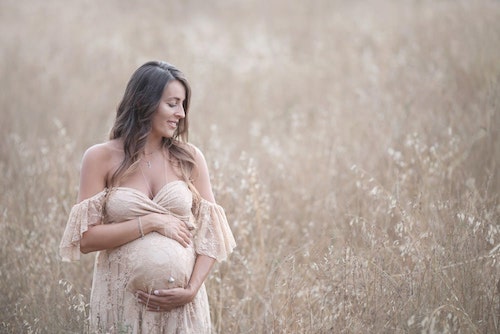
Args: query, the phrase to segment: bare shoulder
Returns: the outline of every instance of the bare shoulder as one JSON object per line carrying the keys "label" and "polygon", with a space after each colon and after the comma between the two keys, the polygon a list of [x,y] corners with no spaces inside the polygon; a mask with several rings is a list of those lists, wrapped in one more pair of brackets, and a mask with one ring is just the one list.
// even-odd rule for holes
{"label": "bare shoulder", "polygon": [[121,149],[118,141],[112,140],[89,147],[85,152],[82,159],[80,185],[80,191],[79,198],[82,199],[92,196],[106,187],[110,175],[123,158],[123,149]]}
{"label": "bare shoulder", "polygon": [[195,166],[193,172],[193,177],[196,181],[196,179],[204,174],[208,175],[208,168],[206,160],[204,155],[200,149],[194,145],[190,143],[189,142],[188,147],[192,152],[195,162]]}
{"label": "bare shoulder", "polygon": [[194,176],[193,181],[194,185],[200,194],[202,198],[212,202],[215,202],[214,196],[212,190],[208,168],[205,158],[201,150],[195,146],[191,144],[189,145],[193,151],[196,164],[195,169],[193,174]]}
{"label": "bare shoulder", "polygon": [[111,140],[113,141],[109,141],[102,143],[96,144],[88,148],[85,152],[83,156],[83,161],[88,161],[92,163],[105,163],[110,160],[114,158],[118,155],[123,155],[123,151],[115,140]]}
{"label": "bare shoulder", "polygon": [[192,143],[188,143],[188,149],[190,150],[194,157],[197,164],[201,163],[199,162],[206,164],[204,155],[203,154],[201,150],[193,144]]}

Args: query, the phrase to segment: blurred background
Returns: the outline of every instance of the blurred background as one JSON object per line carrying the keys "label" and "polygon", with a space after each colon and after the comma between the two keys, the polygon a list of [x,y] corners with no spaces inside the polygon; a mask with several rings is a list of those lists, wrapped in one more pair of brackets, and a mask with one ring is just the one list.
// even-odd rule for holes
{"label": "blurred background", "polygon": [[88,146],[105,140],[127,82],[134,70],[148,60],[166,60],[184,71],[193,88],[189,139],[205,153],[218,202],[225,208],[239,246],[228,262],[218,265],[207,282],[215,333],[462,333],[490,333],[500,331],[499,217],[500,107],[500,2],[492,0],[461,1],[393,0],[316,0],[291,3],[285,0],[211,1],[191,0],[27,1],[0,0],[0,189],[0,333],[79,333],[85,331],[94,255],[87,255],[78,263],[60,263],[58,245],[77,192],[81,156]]}

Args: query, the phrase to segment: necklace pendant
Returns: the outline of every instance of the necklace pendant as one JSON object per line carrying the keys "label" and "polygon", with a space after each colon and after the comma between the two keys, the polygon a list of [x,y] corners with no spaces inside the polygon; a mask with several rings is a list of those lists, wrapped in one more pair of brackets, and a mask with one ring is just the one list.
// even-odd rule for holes
{"label": "necklace pendant", "polygon": [[151,168],[151,162],[150,161],[146,161],[147,167],[150,168]]}

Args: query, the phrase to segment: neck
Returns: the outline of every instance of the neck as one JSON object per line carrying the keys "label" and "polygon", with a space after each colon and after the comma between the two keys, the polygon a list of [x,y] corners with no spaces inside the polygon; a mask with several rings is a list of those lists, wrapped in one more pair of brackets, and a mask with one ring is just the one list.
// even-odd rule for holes
{"label": "neck", "polygon": [[144,151],[142,152],[146,155],[151,155],[161,150],[162,146],[161,140],[160,142],[150,143],[149,141],[144,147]]}

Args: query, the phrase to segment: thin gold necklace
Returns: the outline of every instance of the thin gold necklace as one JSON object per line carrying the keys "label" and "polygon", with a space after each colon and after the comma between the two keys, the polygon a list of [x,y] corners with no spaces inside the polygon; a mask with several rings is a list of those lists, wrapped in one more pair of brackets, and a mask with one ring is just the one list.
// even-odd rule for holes
{"label": "thin gold necklace", "polygon": [[150,157],[147,161],[146,158],[149,157],[147,156],[152,157],[154,153],[155,153],[161,149],[161,147],[147,154],[144,151],[143,153],[146,164],[149,169],[150,169],[152,165],[151,164],[151,159]]}
{"label": "thin gold necklace", "polygon": [[[154,198],[152,188],[151,190],[150,184],[147,179],[142,169],[141,165],[139,165],[139,169],[140,169],[142,175],[148,190],[148,197],[150,198]],[[163,172],[165,180],[165,184],[167,180],[166,169],[166,159],[164,155],[165,154],[162,154],[163,158]],[[148,164],[148,169],[149,167],[150,169],[150,164]],[[148,161],[146,162],[148,163]]]}

